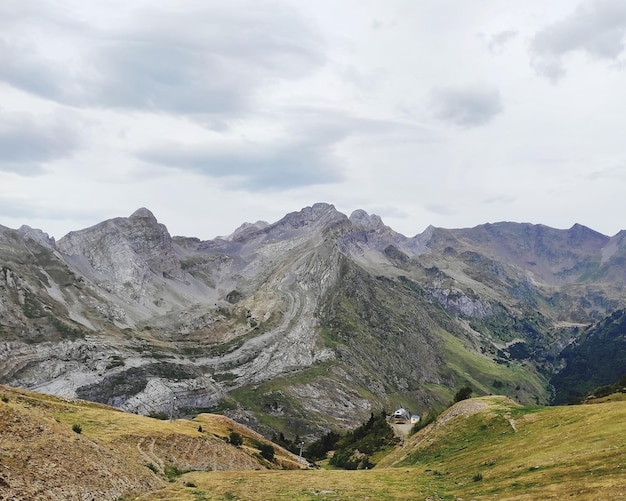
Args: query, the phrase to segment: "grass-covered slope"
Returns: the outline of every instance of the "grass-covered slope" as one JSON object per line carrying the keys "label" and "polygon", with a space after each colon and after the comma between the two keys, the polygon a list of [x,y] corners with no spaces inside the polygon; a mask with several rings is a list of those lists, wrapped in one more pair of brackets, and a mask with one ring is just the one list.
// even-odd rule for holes
{"label": "grass-covered slope", "polygon": [[[126,499],[159,488],[186,471],[247,470],[274,468],[299,468],[300,464],[296,457],[273,445],[254,432],[225,417],[203,414],[192,421],[178,420],[171,422],[123,412],[103,405],[74,400],[68,400],[0,386],[0,499],[57,500],[80,500],[87,499],[110,500]],[[264,444],[274,447],[274,459],[269,461],[260,456],[260,447]],[[242,444],[236,448],[227,441],[233,431],[241,436]]]}
{"label": "grass-covered slope", "polygon": [[626,431],[622,424],[626,418],[626,402],[622,401],[571,407],[523,407],[504,397],[483,397],[459,402],[440,415],[436,422],[405,440],[404,444],[384,459],[372,470],[349,471],[327,470],[279,472],[275,471],[248,472],[244,475],[234,472],[189,473],[182,480],[141,499],[154,500],[213,500],[236,499],[247,501],[262,499],[317,500],[427,500],[489,499],[508,500],[564,499],[619,499],[626,494],[625,455]]}

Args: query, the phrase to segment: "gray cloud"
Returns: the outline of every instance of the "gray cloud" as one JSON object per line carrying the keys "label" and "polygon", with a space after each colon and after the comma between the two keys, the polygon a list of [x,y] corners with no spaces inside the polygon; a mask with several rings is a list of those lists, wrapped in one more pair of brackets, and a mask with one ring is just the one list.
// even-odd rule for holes
{"label": "gray cloud", "polygon": [[469,128],[486,124],[504,110],[498,89],[480,85],[463,87],[441,87],[434,90],[431,94],[431,106],[435,116],[444,121],[457,126]]}
{"label": "gray cloud", "polygon": [[458,214],[458,212],[455,208],[448,206],[437,204],[428,204],[423,207],[430,212],[434,213],[438,215],[447,216],[452,216]]}
{"label": "gray cloud", "polygon": [[562,58],[569,53],[580,51],[594,58],[615,61],[624,50],[624,38],[626,34],[626,3],[622,0],[594,0],[580,4],[570,16],[538,32],[533,39],[530,46],[531,56],[531,64],[537,73],[555,82],[565,74],[565,69]]}
{"label": "gray cloud", "polygon": [[[4,36],[0,46],[0,78],[15,87],[43,97],[74,106],[102,106],[194,114],[209,114],[240,111],[246,108],[259,90],[268,84],[303,77],[324,63],[318,39],[303,19],[293,10],[282,4],[239,0],[225,3],[212,3],[193,2],[178,10],[144,9],[130,17],[126,26],[115,31],[92,28],[94,33],[70,64],[54,54],[46,56],[44,47],[26,43],[16,34]],[[83,36],[88,26],[73,26],[70,20],[58,19],[56,37],[68,37],[68,25]],[[44,34],[55,28],[49,20],[40,26]],[[23,26],[33,21],[32,16],[25,13],[20,19]],[[20,24],[15,18],[12,24],[14,28]]]}
{"label": "gray cloud", "polygon": [[42,167],[43,163],[71,155],[79,146],[79,140],[78,133],[65,120],[58,117],[37,117],[24,113],[14,113],[0,112],[0,170],[17,173],[25,176],[43,173]]}
{"label": "gray cloud", "polygon": [[343,179],[341,168],[332,153],[331,145],[323,141],[299,140],[287,144],[266,146],[257,144],[247,144],[235,149],[211,148],[204,146],[187,146],[173,145],[146,150],[138,154],[138,158],[144,161],[173,168],[195,171],[201,174],[223,179],[227,188],[234,189],[244,189],[248,191],[277,191],[296,187],[337,182]]}
{"label": "gray cloud", "polygon": [[135,154],[138,159],[151,164],[195,172],[209,177],[220,178],[228,189],[243,189],[256,192],[285,190],[296,187],[335,183],[344,180],[344,166],[336,151],[338,145],[347,139],[357,137],[367,142],[371,137],[386,144],[429,142],[433,140],[432,132],[420,126],[393,121],[358,118],[345,113],[301,107],[287,110],[263,118],[281,124],[281,129],[288,132],[287,136],[262,142],[244,141],[228,144],[166,144],[144,149]]}

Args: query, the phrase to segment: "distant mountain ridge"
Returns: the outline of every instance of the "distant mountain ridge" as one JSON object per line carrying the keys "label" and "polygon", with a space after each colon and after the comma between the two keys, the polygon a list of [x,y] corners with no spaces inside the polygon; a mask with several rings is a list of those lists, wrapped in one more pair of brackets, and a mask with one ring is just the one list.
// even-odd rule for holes
{"label": "distant mountain ridge", "polygon": [[502,392],[523,402],[548,402],[550,395],[549,379],[560,367],[559,353],[579,335],[573,327],[592,324],[626,305],[626,231],[610,238],[578,224],[565,231],[523,223],[498,223],[457,230],[430,227],[421,234],[409,238],[386,226],[379,217],[358,209],[348,217],[329,204],[320,203],[289,214],[274,223],[243,224],[230,235],[206,241],[191,237],[173,237],[148,209],[141,208],[126,218],[115,218],[69,234],[56,242],[39,230],[0,228],[0,382],[71,397],[78,396],[145,413],[168,410],[175,396],[179,415],[215,408],[261,429],[278,427],[287,432],[312,433],[360,420],[373,410],[401,403],[415,411],[448,401],[457,386],[468,384],[481,393]]}

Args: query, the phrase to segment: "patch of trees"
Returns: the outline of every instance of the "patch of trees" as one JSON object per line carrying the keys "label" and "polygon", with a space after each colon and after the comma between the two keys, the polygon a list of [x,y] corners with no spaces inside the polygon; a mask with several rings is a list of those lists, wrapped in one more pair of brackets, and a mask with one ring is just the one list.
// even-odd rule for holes
{"label": "patch of trees", "polygon": [[329,462],[330,465],[340,468],[350,470],[371,468],[374,464],[371,457],[376,453],[388,447],[395,445],[398,441],[387,421],[385,412],[383,411],[377,415],[371,414],[370,419],[354,430],[348,432],[337,441],[335,451]]}
{"label": "patch of trees", "polygon": [[[281,432],[278,434],[275,433],[272,437],[272,442],[297,455],[299,455],[300,451],[300,445],[302,442],[301,438],[297,434],[293,441],[285,437],[285,435]],[[305,453],[305,457],[308,457]]]}
{"label": "patch of trees", "polygon": [[308,445],[304,452],[304,456],[311,461],[316,461],[325,459],[328,453],[329,452],[335,449],[337,443],[342,436],[338,433],[330,431],[319,439]]}

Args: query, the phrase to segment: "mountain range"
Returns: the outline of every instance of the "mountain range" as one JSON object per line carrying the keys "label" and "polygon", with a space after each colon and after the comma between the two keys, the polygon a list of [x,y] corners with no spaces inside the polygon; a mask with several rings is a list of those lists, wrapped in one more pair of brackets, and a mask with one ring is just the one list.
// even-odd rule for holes
{"label": "mountain range", "polygon": [[[348,217],[329,204],[320,203],[289,214],[274,223],[245,223],[230,235],[209,240],[172,236],[148,209],[141,208],[128,217],[115,218],[69,234],[55,242],[42,231],[24,226],[16,230],[0,226],[0,383],[71,398],[81,398],[144,414],[194,415],[206,411],[218,411],[268,434],[276,431],[316,437],[330,428],[349,428],[376,411],[402,405],[417,413],[449,402],[459,387],[469,385],[479,394],[500,393],[526,404],[546,404],[564,391],[558,385],[571,380],[571,361],[578,346],[588,347],[589,339],[605,339],[588,333],[626,309],[626,231],[610,237],[578,224],[564,231],[541,225],[503,222],[456,230],[431,227],[409,238],[386,226],[379,217],[358,209]],[[626,361],[616,358],[606,379],[626,374]],[[616,336],[623,336],[623,328],[611,323]],[[615,380],[594,380],[599,386]]]}

